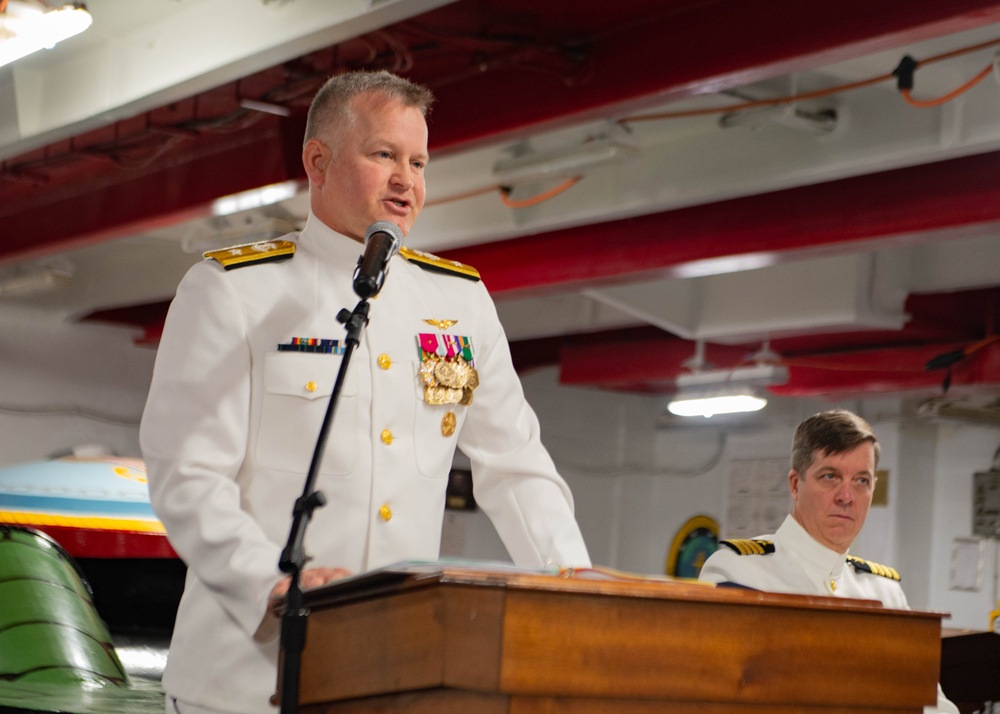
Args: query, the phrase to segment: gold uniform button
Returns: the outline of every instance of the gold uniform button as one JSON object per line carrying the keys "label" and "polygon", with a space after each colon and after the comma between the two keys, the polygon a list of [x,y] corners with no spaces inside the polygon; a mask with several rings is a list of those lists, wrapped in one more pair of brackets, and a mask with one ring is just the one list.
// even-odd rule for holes
{"label": "gold uniform button", "polygon": [[310,381],[305,384],[306,391],[311,392],[315,392],[318,386],[314,381]]}
{"label": "gold uniform button", "polygon": [[379,509],[378,513],[380,517],[383,521],[389,521],[393,515],[391,508],[387,505],[382,505]]}
{"label": "gold uniform button", "polygon": [[387,429],[382,431],[380,437],[382,442],[387,445],[391,445],[393,441],[393,433]]}
{"label": "gold uniform button", "polygon": [[381,354],[377,359],[377,363],[383,370],[387,370],[391,367],[392,361],[390,357],[385,354]]}

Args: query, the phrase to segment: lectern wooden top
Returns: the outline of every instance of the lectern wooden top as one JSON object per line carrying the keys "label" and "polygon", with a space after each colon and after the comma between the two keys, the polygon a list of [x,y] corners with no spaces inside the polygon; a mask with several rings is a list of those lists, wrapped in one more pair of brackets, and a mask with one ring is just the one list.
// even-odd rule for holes
{"label": "lectern wooden top", "polygon": [[[825,596],[767,592],[732,584],[715,585],[691,579],[636,575],[602,568],[570,569],[552,573],[493,569],[483,565],[422,564],[394,566],[338,581],[307,591],[304,596],[306,605],[313,608],[329,606],[357,599],[443,584],[504,588],[510,590],[532,590],[668,600],[695,598],[707,602],[739,603],[765,607],[832,608],[846,612],[855,611],[886,610],[879,601]],[[945,614],[930,611],[893,610],[897,615],[939,621]]]}
{"label": "lectern wooden top", "polygon": [[[411,711],[450,711],[439,698],[460,692],[512,705],[504,712],[609,712],[627,702],[633,711],[688,711],[789,712],[824,706],[824,712],[920,712],[923,704],[935,702],[940,652],[940,614],[884,609],[879,602],[768,593],[739,588],[717,587],[684,580],[608,579],[590,571],[556,575],[428,566],[418,572],[382,572],[308,592],[304,602],[311,610],[301,681],[302,704],[330,706],[309,711],[379,712],[397,709],[355,708],[372,697],[398,704],[397,697],[437,698],[433,708]],[[545,701],[554,708],[527,706]],[[611,708],[593,708],[601,701]]]}

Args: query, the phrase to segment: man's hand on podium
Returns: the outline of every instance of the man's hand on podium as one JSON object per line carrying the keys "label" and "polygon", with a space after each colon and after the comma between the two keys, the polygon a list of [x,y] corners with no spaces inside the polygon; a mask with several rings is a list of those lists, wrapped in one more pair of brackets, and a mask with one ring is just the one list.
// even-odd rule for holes
{"label": "man's hand on podium", "polygon": [[[351,572],[342,568],[311,568],[301,571],[299,580],[300,586],[303,590],[320,586],[332,581],[351,576]],[[269,597],[272,605],[273,610],[287,592],[291,583],[291,577],[289,576],[280,581],[273,587]]]}

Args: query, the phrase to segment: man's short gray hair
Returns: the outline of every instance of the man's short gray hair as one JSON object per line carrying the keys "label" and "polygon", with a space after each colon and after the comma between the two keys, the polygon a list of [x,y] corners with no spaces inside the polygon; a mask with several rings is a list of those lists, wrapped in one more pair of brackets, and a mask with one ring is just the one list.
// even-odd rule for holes
{"label": "man's short gray hair", "polygon": [[425,117],[428,113],[434,98],[429,89],[386,71],[357,71],[343,73],[330,77],[317,92],[309,109],[305,131],[304,143],[336,127],[347,125],[354,119],[350,105],[352,99],[364,93],[377,93],[400,102],[407,106],[419,109]]}

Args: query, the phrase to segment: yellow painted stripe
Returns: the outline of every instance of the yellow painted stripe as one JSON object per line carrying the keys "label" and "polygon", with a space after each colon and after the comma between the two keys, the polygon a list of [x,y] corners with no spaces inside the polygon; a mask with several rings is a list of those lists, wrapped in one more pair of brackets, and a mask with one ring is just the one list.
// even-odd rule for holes
{"label": "yellow painted stripe", "polygon": [[102,530],[123,531],[162,534],[166,533],[164,526],[159,521],[151,520],[105,518],[99,517],[76,517],[39,513],[0,511],[0,522],[17,525],[52,526],[83,528]]}

